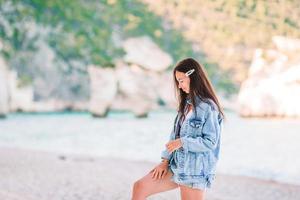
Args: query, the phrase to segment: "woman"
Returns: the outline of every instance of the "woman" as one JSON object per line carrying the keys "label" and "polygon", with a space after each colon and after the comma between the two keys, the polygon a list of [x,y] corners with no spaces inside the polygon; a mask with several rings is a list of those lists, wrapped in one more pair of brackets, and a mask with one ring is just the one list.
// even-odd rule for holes
{"label": "woman", "polygon": [[178,95],[179,103],[178,113],[175,120],[173,129],[170,135],[170,141],[166,144],[166,148],[162,153],[162,162],[149,172],[146,176],[135,182],[133,189],[132,200],[143,200],[150,195],[174,189],[180,187],[181,200],[203,200],[205,189],[210,188],[212,180],[214,179],[216,170],[216,164],[219,158],[220,144],[220,135],[224,118],[224,114],[212,86],[204,69],[197,61],[191,58],[187,58],[179,62],[176,66],[173,71],[176,93]]}

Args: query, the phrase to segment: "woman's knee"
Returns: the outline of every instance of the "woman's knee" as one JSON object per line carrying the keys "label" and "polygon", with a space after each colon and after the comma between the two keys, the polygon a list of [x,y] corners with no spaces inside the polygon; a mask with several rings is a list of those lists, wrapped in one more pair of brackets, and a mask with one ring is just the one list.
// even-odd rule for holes
{"label": "woman's knee", "polygon": [[136,181],[133,186],[133,190],[138,191],[142,190],[143,186],[143,181],[140,179]]}
{"label": "woman's knee", "polygon": [[134,183],[133,187],[133,199],[135,199],[134,197],[145,197],[147,196],[145,192],[146,191],[146,187],[145,182],[141,179],[139,180],[138,180]]}

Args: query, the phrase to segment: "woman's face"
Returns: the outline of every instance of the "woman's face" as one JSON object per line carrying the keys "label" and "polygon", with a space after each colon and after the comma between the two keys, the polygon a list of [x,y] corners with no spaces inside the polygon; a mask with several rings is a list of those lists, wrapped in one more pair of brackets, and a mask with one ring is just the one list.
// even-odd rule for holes
{"label": "woman's face", "polygon": [[178,87],[184,91],[184,92],[189,93],[190,87],[190,79],[189,77],[185,75],[185,73],[177,71],[175,73],[176,80],[178,81]]}

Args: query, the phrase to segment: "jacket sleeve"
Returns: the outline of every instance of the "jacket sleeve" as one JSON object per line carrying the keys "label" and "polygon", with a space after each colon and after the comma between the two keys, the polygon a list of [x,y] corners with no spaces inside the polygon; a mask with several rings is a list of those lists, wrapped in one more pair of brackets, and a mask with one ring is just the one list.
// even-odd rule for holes
{"label": "jacket sleeve", "polygon": [[212,110],[211,106],[208,106],[206,113],[205,121],[203,125],[202,132],[201,136],[197,137],[192,137],[191,135],[187,135],[183,137],[181,137],[182,146],[184,150],[184,151],[197,152],[204,152],[212,150],[216,148],[218,141],[220,138],[220,133],[221,127],[219,117],[219,112],[216,110]]}
{"label": "jacket sleeve", "polygon": [[[166,147],[162,152],[161,155],[161,159],[165,159],[170,160],[171,154],[167,151]],[[174,131],[172,131],[170,135],[169,140],[170,142],[172,140],[172,136],[174,133]]]}
{"label": "jacket sleeve", "polygon": [[[164,159],[170,160],[171,154],[167,151],[166,147],[161,153],[161,158]],[[175,139],[175,125],[178,115],[177,115],[174,121],[172,132],[170,133],[169,140],[170,141],[174,139]]]}

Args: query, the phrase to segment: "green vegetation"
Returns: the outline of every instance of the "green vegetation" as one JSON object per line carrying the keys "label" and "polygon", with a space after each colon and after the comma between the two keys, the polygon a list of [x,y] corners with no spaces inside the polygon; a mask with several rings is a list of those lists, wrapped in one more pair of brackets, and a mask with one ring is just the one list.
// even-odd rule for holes
{"label": "green vegetation", "polygon": [[142,0],[147,3],[152,11],[172,22],[177,30],[182,30],[184,36],[198,46],[199,46],[210,62],[216,62],[221,69],[230,71],[231,75],[231,80],[238,84],[245,79],[252,59],[253,53],[256,48],[273,48],[272,36],[279,35],[294,38],[300,38],[300,1],[296,0],[200,0],[194,1],[158,0],[156,1]]}
{"label": "green vegetation", "polygon": [[[32,50],[34,46],[24,46],[26,32],[22,26],[14,26],[14,24],[24,23],[32,21],[44,28],[49,30],[47,38],[49,44],[55,51],[58,58],[72,65],[69,61],[75,59],[87,64],[94,64],[106,67],[113,66],[115,58],[122,56],[124,54],[123,49],[119,47],[118,39],[123,39],[132,36],[148,35],[165,50],[170,53],[175,60],[181,57],[195,55],[192,51],[189,43],[183,38],[181,34],[172,29],[164,28],[162,19],[147,10],[147,6],[135,0],[112,1],[78,0],[53,0],[49,1],[31,0],[24,0],[20,1],[9,1],[1,2],[1,8],[2,16],[12,24],[12,34],[8,34],[2,25],[0,29],[0,36],[6,43],[5,55],[9,57],[13,56],[16,51],[27,50]],[[12,6],[12,9],[5,9],[8,5]],[[34,45],[34,39],[28,43]]]}
{"label": "green vegetation", "polygon": [[[272,46],[271,38],[275,35],[281,35],[296,38],[300,38],[300,2],[289,0],[266,1],[262,0],[232,0],[188,1],[160,0],[154,1],[144,0],[53,0],[49,1],[33,0],[0,0],[0,37],[4,45],[2,53],[8,61],[10,66],[17,69],[21,78],[21,84],[30,84],[38,71],[33,70],[29,73],[26,69],[32,58],[23,52],[32,52],[32,56],[37,49],[36,41],[43,38],[54,51],[56,61],[65,63],[68,67],[61,70],[64,74],[71,74],[74,69],[86,75],[85,65],[93,64],[103,67],[114,67],[114,60],[124,55],[124,51],[120,45],[120,41],[133,36],[148,35],[164,50],[170,54],[175,62],[185,57],[193,57],[201,61],[206,68],[213,83],[220,90],[230,93],[236,92],[240,82],[244,80],[255,48],[268,48]],[[74,93],[80,94],[83,89],[75,83],[71,88]],[[27,25],[32,24],[40,30],[37,35],[30,35],[32,27]],[[78,68],[75,63],[81,63],[82,68]]]}

